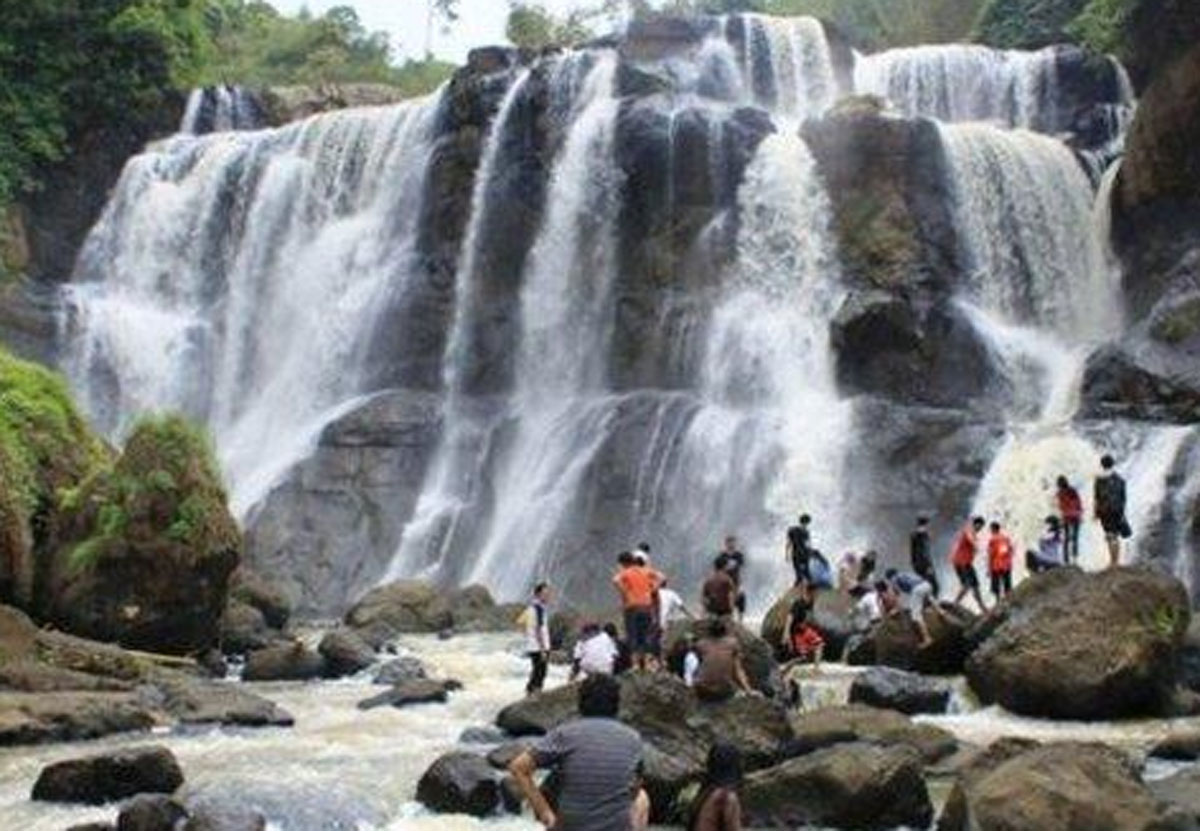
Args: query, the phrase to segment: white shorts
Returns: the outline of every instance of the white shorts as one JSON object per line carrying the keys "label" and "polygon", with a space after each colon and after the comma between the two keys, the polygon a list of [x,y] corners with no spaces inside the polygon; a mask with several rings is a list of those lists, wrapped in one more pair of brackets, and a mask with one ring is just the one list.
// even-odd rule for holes
{"label": "white shorts", "polygon": [[932,599],[932,586],[926,582],[922,582],[913,589],[906,597],[906,607],[910,614],[914,620],[920,620],[925,607]]}

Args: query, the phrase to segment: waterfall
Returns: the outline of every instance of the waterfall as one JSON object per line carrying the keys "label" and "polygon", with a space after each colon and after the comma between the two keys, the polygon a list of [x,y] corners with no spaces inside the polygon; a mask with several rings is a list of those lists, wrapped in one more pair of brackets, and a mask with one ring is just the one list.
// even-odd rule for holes
{"label": "waterfall", "polygon": [[743,15],[745,38],[744,53],[746,88],[753,91],[755,100],[780,116],[797,119],[820,115],[833,103],[839,92],[835,76],[829,43],[822,22],[812,17],[779,18],[755,14]]}
{"label": "waterfall", "polygon": [[421,263],[414,244],[440,96],[392,107],[342,111],[273,130],[177,137],[150,147],[128,164],[101,219],[90,234],[78,259],[76,281],[65,288],[66,370],[90,415],[110,436],[122,433],[131,418],[145,411],[176,409],[211,425],[238,513],[247,510],[285,467],[301,455],[331,410],[362,392],[362,369],[377,315],[413,281]]}
{"label": "waterfall", "polygon": [[258,101],[249,91],[242,87],[222,84],[214,86],[193,89],[189,96],[179,130],[181,134],[192,135],[235,130],[254,130],[266,126],[266,118]]}
{"label": "waterfall", "polygon": [[939,45],[895,49],[859,58],[855,65],[856,92],[878,95],[888,100],[903,114],[910,117],[926,117],[945,122],[997,121],[1005,125],[1037,129],[1048,122],[1056,101],[1056,49],[1052,47],[1035,52],[1003,51],[975,45]]}

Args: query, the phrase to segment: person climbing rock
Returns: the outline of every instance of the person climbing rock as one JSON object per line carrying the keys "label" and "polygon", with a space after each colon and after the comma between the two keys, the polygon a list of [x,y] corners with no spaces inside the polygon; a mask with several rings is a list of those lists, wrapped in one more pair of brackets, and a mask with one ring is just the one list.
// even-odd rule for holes
{"label": "person climbing rock", "polygon": [[719,742],[711,747],[707,756],[705,777],[701,790],[695,801],[688,827],[690,831],[742,831],[742,811],[738,791],[742,781],[743,767],[741,752],[733,745]]}
{"label": "person climbing rock", "polygon": [[537,583],[524,615],[526,631],[526,652],[531,662],[531,672],[526,687],[526,695],[533,695],[543,689],[549,665],[549,657],[551,649],[548,606],[550,602],[550,587],[546,582]]}
{"label": "person climbing rock", "polygon": [[811,590],[802,588],[797,594],[790,607],[785,620],[781,645],[784,653],[796,660],[813,663],[815,667],[819,669],[824,649],[825,639],[812,623],[813,596]]}
{"label": "person climbing rock", "polygon": [[982,598],[978,576],[974,564],[979,547],[979,535],[985,525],[984,517],[976,516],[957,535],[951,555],[951,562],[960,583],[960,589],[955,599],[955,604],[960,604],[968,594],[973,596],[981,612],[986,614],[987,608]]}
{"label": "person climbing rock", "polygon": [[810,582],[809,563],[812,551],[811,546],[811,517],[807,514],[802,514],[799,518],[797,524],[788,528],[786,536],[786,555],[794,570],[794,585],[799,586]]}
{"label": "person climbing rock", "polygon": [[994,520],[989,527],[990,534],[987,545],[988,563],[991,591],[997,603],[1012,593],[1013,542],[1003,531],[1000,523]]}
{"label": "person climbing rock", "polygon": [[656,614],[655,605],[655,595],[663,579],[662,575],[652,569],[635,555],[625,552],[619,558],[619,569],[612,581],[621,595],[626,631],[634,669],[644,671],[649,669],[653,654],[653,638]]}
{"label": "person climbing rock", "polygon": [[744,616],[746,608],[746,596],[742,588],[743,571],[747,557],[739,548],[737,538],[731,535],[725,537],[721,552],[726,558],[726,570],[735,584],[736,592],[734,603],[737,618],[739,622]]}
{"label": "person climbing rock", "polygon": [[713,560],[713,570],[702,586],[702,597],[705,612],[709,615],[719,617],[729,617],[734,613],[736,601],[737,586],[727,569],[728,562],[726,555],[720,554]]}
{"label": "person climbing rock", "polygon": [[910,536],[910,561],[913,572],[930,584],[935,598],[940,597],[940,587],[931,553],[931,540],[929,532],[929,521],[927,517],[921,516],[916,519],[916,526]]}
{"label": "person climbing rock", "polygon": [[1066,476],[1058,476],[1056,484],[1056,500],[1063,531],[1064,555],[1064,563],[1068,565],[1079,559],[1079,536],[1083,515],[1083,504],[1078,490],[1072,486]]}
{"label": "person climbing rock", "polygon": [[[601,674],[588,677],[578,687],[579,718],[554,728],[534,746],[516,757],[508,768],[520,792],[529,803],[537,819],[545,828],[557,831],[644,831],[648,823],[650,802],[640,783],[643,749],[640,734],[617,720],[621,690],[619,682],[611,676]],[[558,775],[557,803],[552,807],[533,777],[538,768],[551,769]]]}
{"label": "person climbing rock", "polygon": [[1132,536],[1132,531],[1126,517],[1126,483],[1116,470],[1114,457],[1106,454],[1101,459],[1102,473],[1096,477],[1094,484],[1094,510],[1096,519],[1100,522],[1106,539],[1110,558],[1110,567],[1115,567],[1120,563],[1121,541]]}
{"label": "person climbing rock", "polygon": [[693,687],[698,700],[709,702],[721,702],[731,698],[739,691],[752,692],[742,663],[741,650],[737,639],[730,634],[725,619],[715,618],[709,621],[704,637],[697,644],[697,652],[700,658],[700,665]]}
{"label": "person climbing rock", "polygon": [[901,572],[895,569],[888,569],[885,573],[885,580],[889,589],[900,600],[899,607],[906,611],[919,632],[921,647],[926,647],[934,643],[924,619],[924,612],[927,607],[937,610],[937,606],[933,603],[932,588],[928,582],[913,572]]}

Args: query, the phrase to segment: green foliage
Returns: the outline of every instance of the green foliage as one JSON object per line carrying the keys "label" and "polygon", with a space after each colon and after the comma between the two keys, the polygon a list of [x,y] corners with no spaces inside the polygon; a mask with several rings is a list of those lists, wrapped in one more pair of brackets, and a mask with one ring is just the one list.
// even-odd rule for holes
{"label": "green foliage", "polygon": [[595,19],[609,13],[605,7],[577,8],[565,15],[558,15],[551,12],[544,6],[535,3],[513,2],[506,24],[506,36],[511,43],[519,48],[540,49],[552,46],[570,46],[596,36],[591,24]]}
{"label": "green foliage", "polygon": [[1124,49],[1124,34],[1135,4],[1135,0],[1090,0],[1083,10],[1066,28],[1066,32],[1072,39],[1084,44],[1100,53],[1121,53]]}
{"label": "green foliage", "polygon": [[952,42],[966,39],[985,0],[763,0],[765,11],[772,14],[788,16],[803,15],[815,16],[834,24],[845,33],[857,47],[874,50],[928,43]]}
{"label": "green foliage", "polygon": [[975,30],[975,40],[1000,48],[1019,49],[1037,49],[1051,44],[1069,41],[1068,26],[1083,10],[1089,0],[990,0],[982,12]]}
{"label": "green foliage", "polygon": [[405,97],[415,97],[425,95],[436,89],[452,75],[456,68],[455,64],[430,58],[423,60],[409,60],[395,70],[389,83],[398,88]]}

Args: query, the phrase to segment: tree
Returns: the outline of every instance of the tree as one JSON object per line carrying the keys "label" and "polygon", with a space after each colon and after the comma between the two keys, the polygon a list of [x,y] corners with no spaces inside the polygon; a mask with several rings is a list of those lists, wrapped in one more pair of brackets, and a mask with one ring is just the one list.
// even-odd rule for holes
{"label": "tree", "polygon": [[564,16],[554,15],[542,5],[514,0],[511,5],[506,27],[506,36],[512,44],[520,48],[541,49],[551,46],[570,46],[595,37],[592,22],[611,13],[611,6],[607,4],[596,7],[577,8]]}
{"label": "tree", "polygon": [[439,18],[442,22],[443,30],[447,30],[459,18],[458,7],[458,0],[427,0],[427,8],[425,54],[427,60],[431,60],[433,52],[433,38],[435,23]]}

